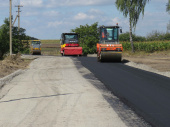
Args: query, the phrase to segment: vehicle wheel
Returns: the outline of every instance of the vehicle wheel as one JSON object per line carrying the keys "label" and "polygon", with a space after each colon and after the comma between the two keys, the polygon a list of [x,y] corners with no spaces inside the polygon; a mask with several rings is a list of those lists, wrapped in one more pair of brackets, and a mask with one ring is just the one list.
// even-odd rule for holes
{"label": "vehicle wheel", "polygon": [[100,62],[101,62],[101,54],[98,56],[97,54],[97,61]]}

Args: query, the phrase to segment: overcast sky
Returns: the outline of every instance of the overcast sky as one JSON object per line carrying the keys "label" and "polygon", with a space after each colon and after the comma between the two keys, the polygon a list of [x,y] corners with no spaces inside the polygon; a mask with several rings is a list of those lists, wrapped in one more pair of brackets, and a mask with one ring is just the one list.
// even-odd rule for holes
{"label": "overcast sky", "polygon": [[[19,4],[24,5],[21,9],[21,27],[26,29],[26,34],[40,39],[60,39],[61,33],[65,32],[69,32],[73,29],[82,25],[88,24],[90,25],[97,22],[101,25],[115,25],[117,22],[123,28],[123,32],[129,31],[129,25],[128,18],[124,18],[121,12],[118,11],[115,5],[115,0],[12,0],[13,8],[12,7],[13,13],[12,11],[14,19],[17,14],[17,9],[15,6]],[[166,4],[169,0],[151,0],[146,6],[145,10],[145,14],[143,19],[141,15],[136,28],[135,34],[143,36],[146,36],[154,30],[157,30],[161,32],[167,32],[167,25],[170,19],[170,15],[166,11]],[[0,0],[0,25],[2,25],[5,18],[9,16],[9,0]],[[17,22],[14,24],[17,26]]]}

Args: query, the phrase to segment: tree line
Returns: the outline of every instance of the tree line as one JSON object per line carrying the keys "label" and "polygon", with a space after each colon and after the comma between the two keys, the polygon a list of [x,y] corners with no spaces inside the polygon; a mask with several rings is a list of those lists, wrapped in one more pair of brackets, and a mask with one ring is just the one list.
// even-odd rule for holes
{"label": "tree line", "polygon": [[[132,35],[133,41],[135,42],[139,42],[133,44],[135,52],[136,51],[148,51],[146,52],[153,51],[160,51],[170,49],[170,44],[169,42],[165,44],[163,44],[165,40],[166,41],[170,41],[170,33],[163,33],[155,30],[150,33],[145,37],[144,36],[140,36],[133,34]],[[74,32],[79,34],[79,36],[80,46],[83,47],[83,53],[86,54],[91,54],[96,53],[96,45],[99,41],[98,24],[97,22],[91,25],[85,24],[87,25],[80,25],[80,27],[76,27],[76,28],[71,30],[71,32]],[[123,48],[126,50],[132,50],[132,48],[130,44],[130,39],[129,32],[126,32],[119,35],[119,42],[123,44]],[[165,48],[162,48],[163,45]],[[156,45],[158,46],[155,46]]]}
{"label": "tree line", "polygon": [[[169,41],[170,39],[170,33],[167,32],[167,33],[160,32],[156,30],[155,30],[150,33],[146,35],[146,38],[145,36],[141,36],[134,34],[132,34],[133,41],[138,42],[154,41],[166,41],[164,40]],[[130,41],[129,32],[125,32],[127,33],[120,34],[119,39],[119,41],[124,42],[129,42]]]}
{"label": "tree line", "polygon": [[[15,27],[15,25],[12,29],[12,49],[14,54],[15,52],[15,54],[19,52],[24,53],[29,53],[29,48],[28,43],[26,47],[22,40],[26,40],[35,39],[37,38],[31,37],[25,34],[26,30],[24,28],[20,28],[19,32],[18,29],[18,27]],[[2,59],[5,54],[9,53],[9,23],[10,23],[8,18],[5,18],[4,23],[4,24],[0,26],[0,59]]]}

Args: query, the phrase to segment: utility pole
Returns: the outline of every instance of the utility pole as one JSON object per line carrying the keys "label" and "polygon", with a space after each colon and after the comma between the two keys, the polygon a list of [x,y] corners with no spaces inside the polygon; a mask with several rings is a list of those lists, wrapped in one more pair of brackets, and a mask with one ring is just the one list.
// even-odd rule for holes
{"label": "utility pole", "polygon": [[14,7],[18,7],[18,12],[17,10],[18,14],[17,16],[18,18],[18,31],[20,31],[20,14],[21,10],[20,12],[20,7],[24,7],[20,5]]}
{"label": "utility pole", "polygon": [[10,56],[12,56],[12,0],[9,0],[10,4],[10,12],[9,16],[10,24],[10,31],[8,32],[10,32],[9,36],[10,34]]}

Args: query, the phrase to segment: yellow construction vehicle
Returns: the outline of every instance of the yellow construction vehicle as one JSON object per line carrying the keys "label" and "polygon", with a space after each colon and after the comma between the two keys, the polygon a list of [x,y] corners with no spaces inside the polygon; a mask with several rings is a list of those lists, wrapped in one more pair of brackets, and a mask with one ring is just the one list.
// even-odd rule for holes
{"label": "yellow construction vehicle", "polygon": [[31,53],[32,55],[37,54],[41,55],[41,41],[39,40],[32,40],[30,45],[31,51]]}

